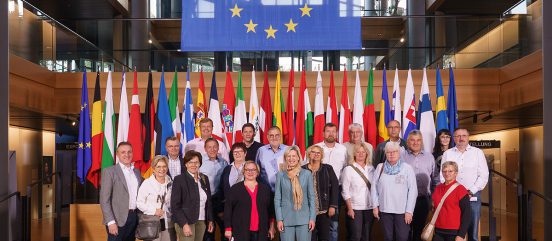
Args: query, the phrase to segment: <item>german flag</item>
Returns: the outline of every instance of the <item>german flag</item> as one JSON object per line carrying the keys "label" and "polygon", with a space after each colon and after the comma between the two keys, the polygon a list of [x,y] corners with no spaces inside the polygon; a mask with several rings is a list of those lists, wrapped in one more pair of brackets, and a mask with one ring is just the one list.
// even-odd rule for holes
{"label": "german flag", "polygon": [[148,82],[146,94],[146,101],[145,112],[143,118],[143,135],[144,139],[143,150],[143,165],[141,165],[140,170],[143,176],[145,177],[150,175],[150,162],[153,158],[155,153],[154,133],[155,113],[154,97],[153,93],[152,82],[152,74],[150,70],[148,78]]}

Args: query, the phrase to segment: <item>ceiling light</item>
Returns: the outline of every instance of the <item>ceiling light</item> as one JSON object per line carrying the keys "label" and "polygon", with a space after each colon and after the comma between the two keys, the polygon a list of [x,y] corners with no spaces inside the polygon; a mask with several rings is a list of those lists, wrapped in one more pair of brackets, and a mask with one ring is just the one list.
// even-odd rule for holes
{"label": "ceiling light", "polygon": [[151,39],[149,39],[148,42],[150,44],[152,44],[153,43]]}
{"label": "ceiling light", "polygon": [[13,13],[15,10],[15,2],[14,0],[10,0],[8,3],[8,9],[9,13]]}
{"label": "ceiling light", "polygon": [[402,43],[406,40],[403,38],[401,38],[400,41]]}

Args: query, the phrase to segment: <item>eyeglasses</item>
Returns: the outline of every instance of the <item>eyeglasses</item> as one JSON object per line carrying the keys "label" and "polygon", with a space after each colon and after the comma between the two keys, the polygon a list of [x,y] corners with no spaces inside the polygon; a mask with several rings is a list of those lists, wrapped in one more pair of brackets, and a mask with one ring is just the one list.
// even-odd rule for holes
{"label": "eyeglasses", "polygon": [[231,153],[236,154],[240,154],[245,152],[242,150],[235,150]]}
{"label": "eyeglasses", "polygon": [[319,152],[311,151],[310,154],[321,155],[321,152]]}
{"label": "eyeglasses", "polygon": [[244,169],[244,172],[257,172],[257,169]]}
{"label": "eyeglasses", "polygon": [[201,163],[197,161],[190,161],[185,164],[194,165],[198,165]]}
{"label": "eyeglasses", "polygon": [[458,138],[466,138],[469,136],[467,135],[456,135],[453,137]]}

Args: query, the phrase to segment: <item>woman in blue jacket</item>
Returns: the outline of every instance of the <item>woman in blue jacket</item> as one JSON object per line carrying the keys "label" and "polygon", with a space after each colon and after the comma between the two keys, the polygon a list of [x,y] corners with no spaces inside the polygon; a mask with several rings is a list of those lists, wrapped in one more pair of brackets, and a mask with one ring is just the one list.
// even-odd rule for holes
{"label": "woman in blue jacket", "polygon": [[282,241],[309,241],[311,240],[311,233],[314,229],[316,216],[315,209],[315,198],[313,184],[313,180],[311,172],[302,168],[300,164],[302,160],[298,146],[289,146],[284,153],[284,163],[277,175],[274,200],[276,217],[278,230]]}

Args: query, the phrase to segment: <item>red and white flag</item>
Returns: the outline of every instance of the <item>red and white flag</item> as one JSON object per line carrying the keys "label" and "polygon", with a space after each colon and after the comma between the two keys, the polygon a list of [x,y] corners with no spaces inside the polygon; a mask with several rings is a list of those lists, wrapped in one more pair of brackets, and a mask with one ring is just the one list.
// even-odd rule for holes
{"label": "red and white flag", "polygon": [[333,123],[338,126],[337,103],[335,92],[335,87],[333,75],[333,69],[332,67],[330,74],[330,86],[328,99],[326,113],[326,123]]}
{"label": "red and white flag", "polygon": [[347,132],[348,128],[351,123],[351,113],[349,105],[348,91],[347,76],[347,71],[345,68],[344,73],[344,75],[342,85],[342,92],[340,110],[339,126],[339,130],[338,139],[340,143],[345,143],[349,141],[349,138]]}
{"label": "red and white flag", "polygon": [[316,85],[316,91],[314,109],[314,130],[313,143],[318,143],[323,141],[324,140],[323,135],[323,129],[326,122],[324,114],[323,92],[322,79],[320,71],[318,71],[318,75]]}
{"label": "red and white flag", "polygon": [[363,117],[364,109],[362,96],[360,84],[359,73],[358,68],[356,71],[355,91],[354,91],[353,112],[353,116],[352,123],[363,124]]}

